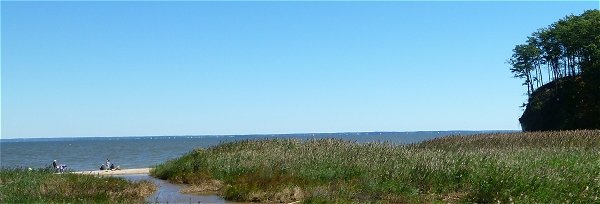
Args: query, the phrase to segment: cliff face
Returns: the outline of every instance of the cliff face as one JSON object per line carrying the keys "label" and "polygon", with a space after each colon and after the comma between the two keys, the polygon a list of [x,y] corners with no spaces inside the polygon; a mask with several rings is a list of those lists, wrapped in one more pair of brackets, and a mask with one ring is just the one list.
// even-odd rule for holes
{"label": "cliff face", "polygon": [[522,116],[519,120],[524,131],[569,130],[580,129],[600,129],[600,86],[596,83],[598,79],[588,80],[579,76],[572,76],[558,79],[542,86],[535,90],[531,95],[525,110]]}

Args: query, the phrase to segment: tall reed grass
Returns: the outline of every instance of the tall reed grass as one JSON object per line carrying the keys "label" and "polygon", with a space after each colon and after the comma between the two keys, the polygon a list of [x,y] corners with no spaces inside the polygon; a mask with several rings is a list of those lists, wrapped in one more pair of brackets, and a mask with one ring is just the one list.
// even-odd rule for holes
{"label": "tall reed grass", "polygon": [[[217,189],[224,198],[237,201],[278,202],[288,202],[298,200],[308,203],[335,202],[381,202],[385,203],[442,201],[447,202],[513,202],[542,203],[569,202],[600,203],[600,131],[575,131],[489,134],[445,137],[410,145],[396,145],[388,143],[369,143],[363,144],[335,139],[304,140],[280,139],[232,142],[205,149],[197,149],[182,157],[157,166],[150,172],[153,176],[175,182],[201,186],[218,183]],[[215,189],[214,185],[208,189]]]}
{"label": "tall reed grass", "polygon": [[0,169],[0,203],[144,203],[145,196],[153,193],[156,189],[156,185],[148,181],[130,182],[122,178],[114,177],[97,177],[92,175],[72,174],[68,173],[62,174],[55,174],[54,171],[47,169],[37,169],[33,170],[23,169]]}

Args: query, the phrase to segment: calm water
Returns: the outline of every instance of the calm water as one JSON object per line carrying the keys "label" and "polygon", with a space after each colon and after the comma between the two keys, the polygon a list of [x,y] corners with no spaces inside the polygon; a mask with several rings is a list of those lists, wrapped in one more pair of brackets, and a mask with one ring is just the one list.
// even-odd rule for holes
{"label": "calm water", "polygon": [[147,180],[155,183],[159,187],[153,194],[146,197],[146,202],[151,203],[215,203],[233,203],[226,201],[222,198],[217,195],[202,195],[184,194],[180,193],[180,189],[184,186],[182,185],[169,183],[169,182],[151,177],[148,175],[122,175],[123,178],[134,181]]}
{"label": "calm water", "polygon": [[65,164],[72,170],[96,170],[108,158],[113,163],[123,168],[138,168],[149,167],[178,157],[196,148],[204,148],[216,145],[223,142],[238,140],[278,138],[297,138],[301,139],[322,138],[337,138],[360,142],[386,141],[401,144],[412,143],[439,137],[458,134],[465,135],[475,134],[489,131],[438,131],[434,132],[381,132],[359,133],[330,133],[308,134],[264,135],[216,136],[180,136],[140,137],[110,137],[76,138],[26,139],[0,139],[0,167],[46,167],[55,159],[61,164]]}

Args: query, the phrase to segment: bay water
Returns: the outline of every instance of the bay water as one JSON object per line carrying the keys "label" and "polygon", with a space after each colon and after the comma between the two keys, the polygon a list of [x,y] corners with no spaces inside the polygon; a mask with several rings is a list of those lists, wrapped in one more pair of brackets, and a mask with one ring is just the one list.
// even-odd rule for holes
{"label": "bay water", "polygon": [[317,133],[295,134],[259,135],[226,135],[204,136],[151,136],[129,137],[91,137],[69,138],[43,138],[11,139],[0,139],[0,167],[5,168],[19,167],[24,168],[41,168],[49,166],[54,159],[60,164],[66,164],[68,170],[76,171],[97,170],[108,159],[117,166],[126,169],[151,167],[169,160],[177,158],[196,148],[207,148],[221,143],[239,140],[252,140],[282,138],[295,138],[304,140],[309,139],[332,138],[354,141],[362,143],[369,142],[388,142],[398,144],[407,144],[452,135],[469,135],[487,132],[498,132],[496,131],[423,131],[419,132],[371,132],[349,133]]}

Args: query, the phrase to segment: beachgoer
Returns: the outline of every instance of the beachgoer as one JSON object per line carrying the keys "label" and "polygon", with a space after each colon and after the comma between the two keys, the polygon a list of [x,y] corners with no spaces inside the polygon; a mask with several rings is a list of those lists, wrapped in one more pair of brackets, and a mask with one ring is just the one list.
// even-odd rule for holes
{"label": "beachgoer", "polygon": [[108,169],[111,165],[110,161],[108,158],[105,163],[105,167]]}
{"label": "beachgoer", "polygon": [[115,168],[114,164],[115,163],[111,164],[110,169],[111,170],[115,170]]}
{"label": "beachgoer", "polygon": [[53,160],[52,164],[52,168],[53,167],[55,172],[62,173],[64,172],[67,166],[68,165],[63,164],[59,164],[58,165],[57,160]]}
{"label": "beachgoer", "polygon": [[61,165],[58,165],[59,169],[59,172],[62,173],[64,172],[67,166],[68,165],[63,164],[59,164]]}

